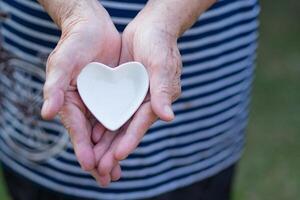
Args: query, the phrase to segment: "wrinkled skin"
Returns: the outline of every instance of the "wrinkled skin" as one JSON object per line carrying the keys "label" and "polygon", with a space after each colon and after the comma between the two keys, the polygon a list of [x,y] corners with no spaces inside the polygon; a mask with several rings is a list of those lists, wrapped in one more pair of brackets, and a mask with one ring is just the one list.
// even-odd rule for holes
{"label": "wrinkled skin", "polygon": [[[112,181],[118,180],[121,176],[121,168],[119,162],[127,157],[138,145],[146,132],[155,121],[159,118],[165,121],[173,120],[174,114],[171,108],[172,102],[178,98],[180,94],[181,59],[177,45],[177,37],[159,26],[149,18],[145,19],[142,15],[135,18],[127,27],[121,37],[112,23],[110,18],[103,18],[103,15],[99,16],[97,8],[88,14],[72,16],[62,24],[62,36],[57,46],[48,58],[46,73],[46,82],[44,88],[44,97],[45,101],[42,110],[43,119],[51,119],[58,113],[71,138],[77,158],[82,168],[91,173],[101,186],[106,186]],[[76,79],[82,68],[87,64],[94,61],[100,62],[112,67],[115,67],[122,63],[133,60],[141,62],[146,66],[150,79],[150,87],[147,97],[135,114],[123,127],[113,133],[107,129],[95,119],[85,106],[80,98],[77,90]]]}

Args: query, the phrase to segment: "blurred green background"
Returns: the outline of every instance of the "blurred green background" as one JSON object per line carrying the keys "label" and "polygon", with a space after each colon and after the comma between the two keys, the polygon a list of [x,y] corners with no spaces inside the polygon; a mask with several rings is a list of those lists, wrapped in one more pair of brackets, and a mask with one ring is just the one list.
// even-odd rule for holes
{"label": "blurred green background", "polygon": [[[260,43],[256,76],[253,93],[252,109],[250,117],[250,123],[248,129],[248,140],[244,156],[240,164],[236,180],[234,191],[234,200],[295,200],[300,199],[300,1],[295,0],[275,1],[265,0],[261,2],[262,11],[261,14]],[[5,185],[0,183],[0,200],[10,200],[6,194]]]}
{"label": "blurred green background", "polygon": [[252,108],[248,130],[248,138],[245,153],[239,168],[234,192],[235,200],[295,200],[300,199],[300,1],[294,0],[279,1],[277,0],[273,1],[261,0],[261,7],[260,45],[258,53],[258,63],[256,71],[256,76],[254,84]]}

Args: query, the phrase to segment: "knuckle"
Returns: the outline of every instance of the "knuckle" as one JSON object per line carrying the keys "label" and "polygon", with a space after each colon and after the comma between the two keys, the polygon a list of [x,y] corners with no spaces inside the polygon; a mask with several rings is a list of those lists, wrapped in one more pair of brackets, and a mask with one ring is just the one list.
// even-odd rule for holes
{"label": "knuckle", "polygon": [[176,79],[174,82],[173,89],[174,87],[174,92],[172,98],[173,101],[177,100],[181,95],[182,92],[180,79]]}
{"label": "knuckle", "polygon": [[168,83],[164,83],[163,85],[162,83],[156,91],[159,93],[165,94],[169,96],[171,93],[172,95],[172,87],[170,87]]}

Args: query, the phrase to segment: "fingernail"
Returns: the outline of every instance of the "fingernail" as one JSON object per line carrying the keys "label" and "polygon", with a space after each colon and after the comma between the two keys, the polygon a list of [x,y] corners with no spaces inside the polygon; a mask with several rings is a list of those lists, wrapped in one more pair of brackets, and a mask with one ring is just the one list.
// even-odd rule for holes
{"label": "fingernail", "polygon": [[174,114],[172,108],[170,106],[166,105],[165,107],[164,105],[164,110],[167,115],[171,117],[169,118],[174,118]]}

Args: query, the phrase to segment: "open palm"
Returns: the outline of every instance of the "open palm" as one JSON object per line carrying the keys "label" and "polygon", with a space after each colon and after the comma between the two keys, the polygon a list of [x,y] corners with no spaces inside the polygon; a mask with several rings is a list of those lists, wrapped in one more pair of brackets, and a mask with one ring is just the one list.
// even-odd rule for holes
{"label": "open palm", "polygon": [[[78,160],[82,168],[87,171],[91,172],[97,180],[99,176],[95,168],[98,162],[94,152],[96,148],[94,141],[98,141],[99,137],[105,132],[105,128],[96,120],[83,103],[78,94],[76,80],[78,75],[83,67],[89,63],[94,61],[103,63],[109,66],[114,67],[118,64],[120,56],[121,37],[110,20],[104,20],[96,15],[89,17],[77,18],[65,25],[62,29],[62,36],[55,49],[50,55],[48,59],[46,73],[46,82],[44,86],[44,104],[42,110],[42,115],[44,119],[51,119],[59,112],[62,121],[69,133]],[[117,164],[111,174],[113,180],[120,178],[120,168]],[[92,140],[92,135],[96,137]]]}
{"label": "open palm", "polygon": [[[93,135],[92,137],[96,139],[95,153],[98,163],[98,172],[101,177],[101,185],[107,185],[115,178],[116,168],[119,168],[119,162],[127,157],[130,153],[134,151],[151,125],[159,118],[165,121],[170,121],[175,117],[171,107],[172,102],[177,99],[180,94],[181,59],[177,45],[177,38],[154,26],[145,21],[141,22],[137,18],[128,25],[122,36],[122,47],[120,60],[120,64],[130,61],[137,61],[144,64],[150,77],[150,89],[147,96],[142,104],[132,118],[119,130],[114,133],[106,131],[100,136]],[[97,132],[92,133],[97,135]]]}
{"label": "open palm", "polygon": [[[61,38],[57,46],[49,57],[47,64],[46,81],[44,88],[44,95],[45,101],[42,110],[42,116],[46,119],[52,119],[58,112],[64,125],[68,130],[77,158],[83,169],[90,172],[102,186],[108,185],[111,181],[118,180],[121,175],[120,161],[126,158],[136,148],[151,125],[159,118],[165,121],[170,121],[175,117],[171,107],[172,102],[180,95],[181,58],[177,46],[177,39],[163,30],[143,20],[135,19],[128,25],[121,38],[110,19],[105,20],[96,16],[73,20],[63,28]],[[78,94],[76,80],[78,75],[84,66],[93,61],[100,62],[112,67],[128,61],[139,61],[145,65],[150,78],[150,90],[145,100],[131,119],[118,130],[112,133],[100,124],[87,109]]]}

